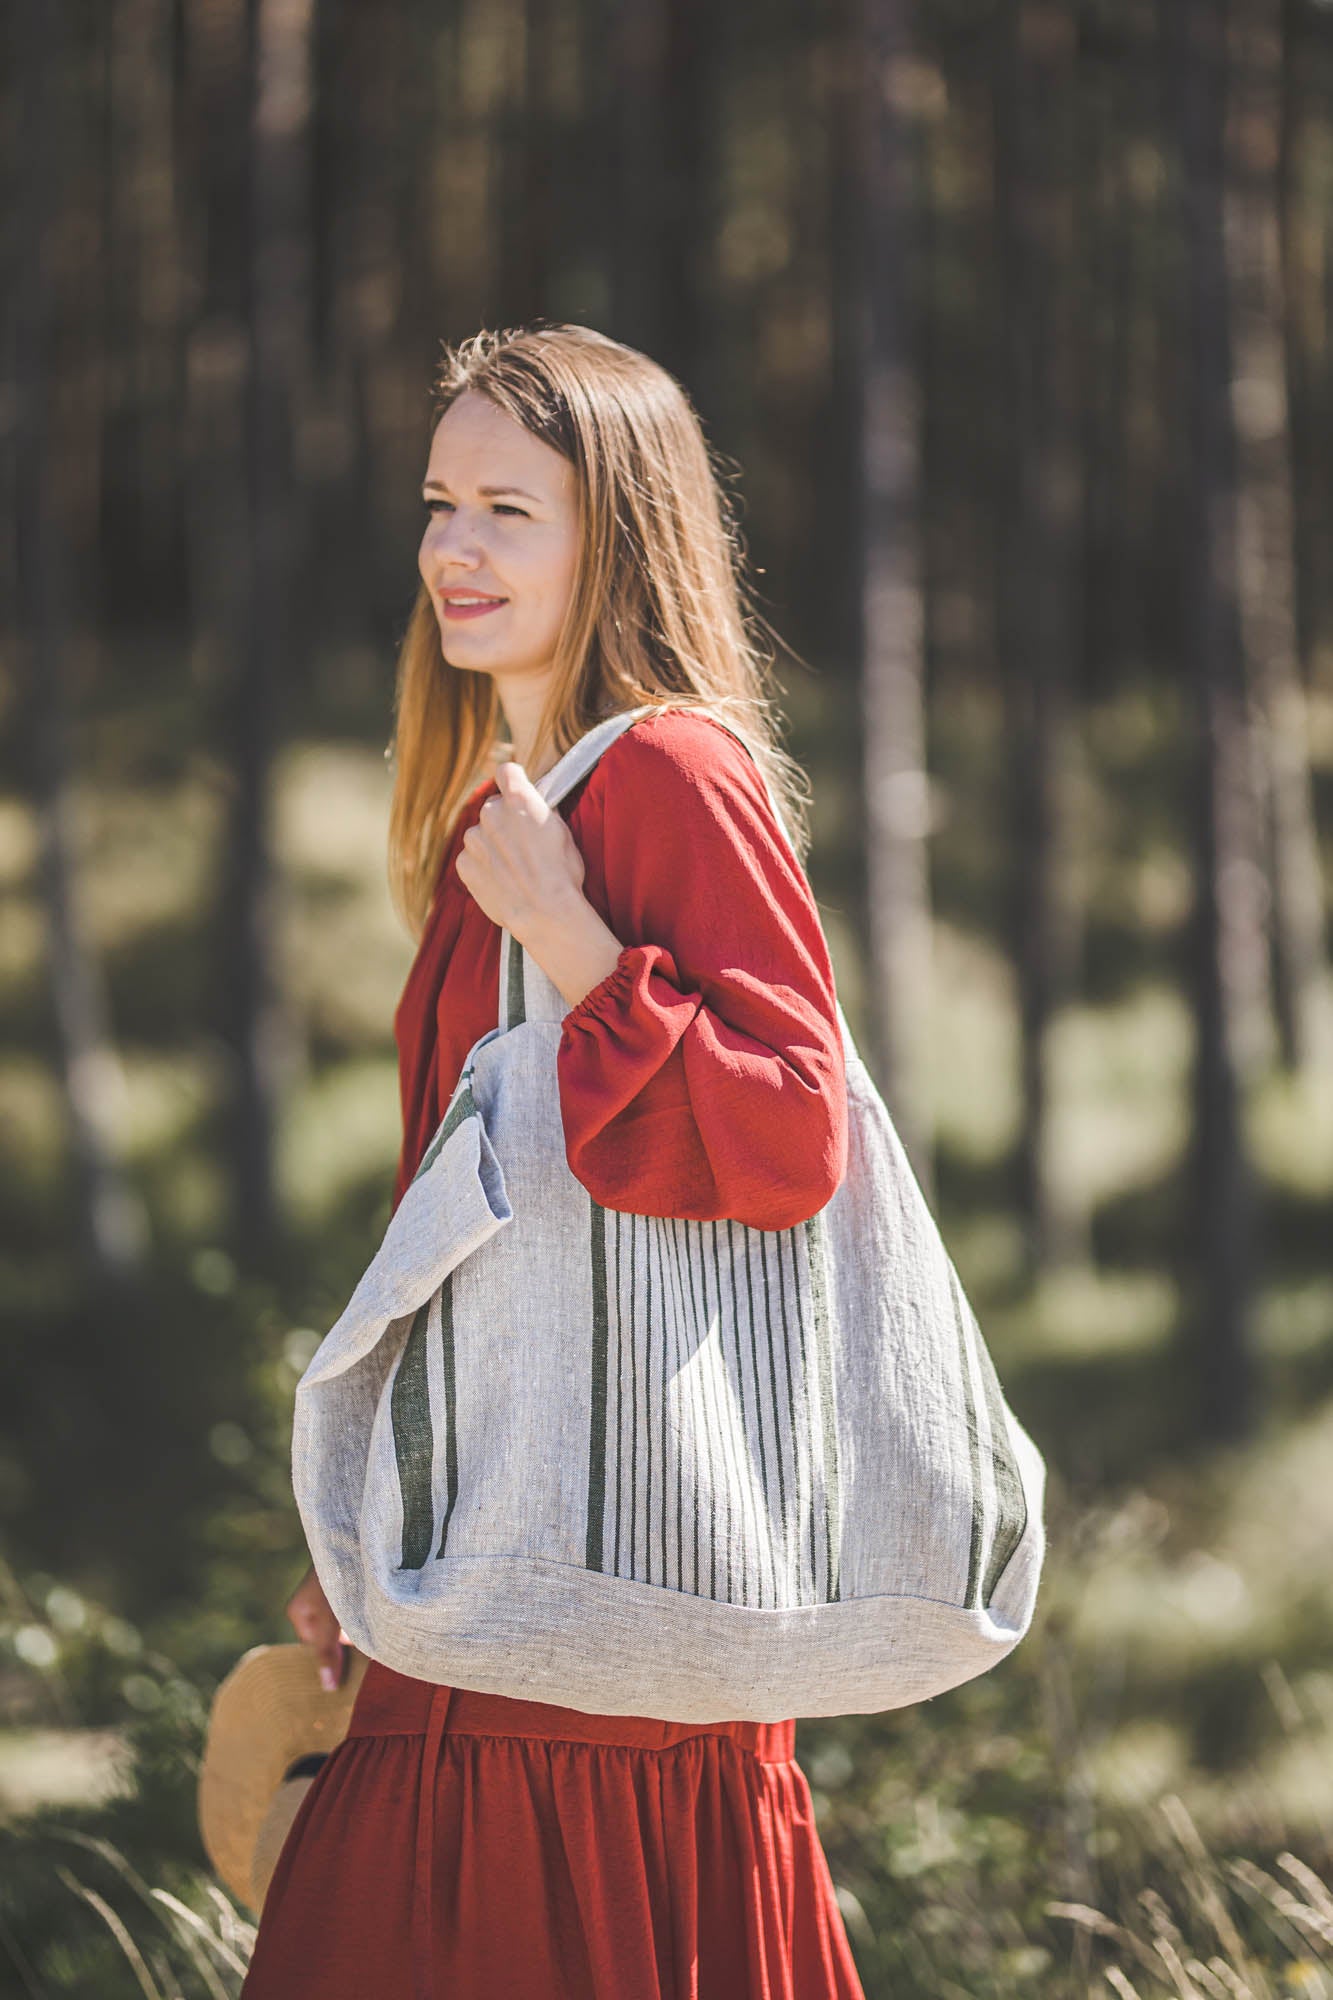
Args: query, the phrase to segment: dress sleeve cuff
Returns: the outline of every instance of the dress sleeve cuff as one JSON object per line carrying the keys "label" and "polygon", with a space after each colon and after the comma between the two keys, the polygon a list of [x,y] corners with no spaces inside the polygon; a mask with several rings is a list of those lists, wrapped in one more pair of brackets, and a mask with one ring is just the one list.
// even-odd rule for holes
{"label": "dress sleeve cuff", "polygon": [[632,986],[638,963],[645,950],[640,946],[624,946],[621,951],[616,964],[563,1018],[564,1023],[578,1020],[586,1015],[596,1014],[608,1000],[624,998]]}

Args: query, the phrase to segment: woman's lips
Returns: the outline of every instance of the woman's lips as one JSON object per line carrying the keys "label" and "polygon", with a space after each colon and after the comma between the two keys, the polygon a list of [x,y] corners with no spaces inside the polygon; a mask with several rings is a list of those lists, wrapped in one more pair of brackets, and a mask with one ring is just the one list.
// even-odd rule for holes
{"label": "woman's lips", "polygon": [[469,620],[478,618],[502,607],[508,601],[503,599],[477,603],[455,603],[442,596],[440,600],[443,615],[452,620]]}

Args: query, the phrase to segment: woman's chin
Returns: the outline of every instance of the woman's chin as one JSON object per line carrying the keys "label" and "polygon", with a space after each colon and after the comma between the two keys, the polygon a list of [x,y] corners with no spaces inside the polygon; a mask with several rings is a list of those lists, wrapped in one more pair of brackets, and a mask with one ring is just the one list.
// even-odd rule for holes
{"label": "woman's chin", "polygon": [[467,646],[457,647],[452,634],[442,639],[442,655],[446,664],[465,670],[490,672],[506,670],[504,662],[493,658],[468,657],[471,651]]}

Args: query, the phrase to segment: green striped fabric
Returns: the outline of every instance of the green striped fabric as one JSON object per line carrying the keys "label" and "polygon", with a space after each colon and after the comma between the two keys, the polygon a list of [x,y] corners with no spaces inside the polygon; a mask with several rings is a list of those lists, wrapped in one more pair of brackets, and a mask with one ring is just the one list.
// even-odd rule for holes
{"label": "green striped fabric", "polygon": [[730,1220],[699,1222],[610,1211],[589,1200],[593,1315],[586,1567],[712,1599],[757,1607],[835,1602],[839,1595],[840,1501],[836,1415],[818,1219],[769,1233]]}
{"label": "green striped fabric", "polygon": [[[972,1507],[969,1565],[964,1604],[989,1607],[1004,1567],[1018,1545],[1027,1526],[1028,1512],[1022,1477],[1010,1431],[1010,1421],[995,1370],[975,1316],[950,1259],[948,1269],[959,1342],[971,1470]],[[973,1379],[973,1368],[980,1377],[987,1418],[988,1445],[983,1451]],[[987,1514],[990,1518],[990,1555],[982,1575],[982,1563],[987,1541]]]}
{"label": "green striped fabric", "polygon": [[428,1383],[427,1344],[431,1305],[428,1301],[415,1315],[394,1374],[391,1393],[391,1413],[396,1459],[403,1506],[402,1567],[419,1569],[429,1556],[433,1532],[432,1474],[433,1434]]}

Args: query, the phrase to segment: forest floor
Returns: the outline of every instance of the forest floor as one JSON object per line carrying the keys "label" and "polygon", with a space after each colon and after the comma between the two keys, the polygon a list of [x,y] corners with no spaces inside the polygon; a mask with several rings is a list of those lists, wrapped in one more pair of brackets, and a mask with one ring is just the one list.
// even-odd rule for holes
{"label": "forest floor", "polygon": [[[1100,712],[1090,733],[1076,865],[1087,909],[1077,1004],[1062,1009],[1051,1041],[1052,1163],[1070,1253],[1059,1269],[1030,1284],[1008,1191],[1019,1109],[1014,981],[997,934],[992,710],[961,705],[941,725],[928,1091],[937,1127],[935,1210],[1015,1411],[1048,1459],[1048,1557],[1033,1629],[994,1672],[910,1711],[799,1724],[797,1745],[869,2000],[1127,2000],[1333,2000],[1333,1265],[1333,1061],[1300,1080],[1265,1074],[1245,1104],[1268,1259],[1251,1333],[1263,1393],[1249,1438],[1221,1446],[1199,1442],[1177,1271],[1191,1026],[1172,956],[1189,888],[1170,830],[1168,725],[1145,695]],[[245,1278],[220,1244],[219,1046],[207,1033],[207,909],[221,795],[206,757],[152,780],[125,722],[91,747],[96,780],[82,796],[83,896],[116,1030],[121,1151],[153,1230],[148,1273],[132,1299],[86,1298],[64,1243],[62,1116],[48,1048],[32,825],[20,800],[0,797],[0,1128],[12,1176],[0,1233],[0,1757],[0,1996],[235,1994],[248,1924],[212,1881],[199,1844],[193,1786],[211,1689],[248,1645],[291,1637],[281,1609],[305,1562],[287,1474],[292,1389],[318,1339],[337,1316],[387,1216],[400,1125],[391,1018],[412,952],[389,907],[382,864],[388,776],[381,753],[347,741],[296,744],[277,770],[281,970],[289,1007],[277,1173],[292,1237],[276,1274]],[[850,1022],[864,1021],[848,878],[850,733],[813,748],[818,896]],[[1321,726],[1321,787],[1333,776],[1333,731]],[[1115,810],[1132,773],[1134,812]]]}

